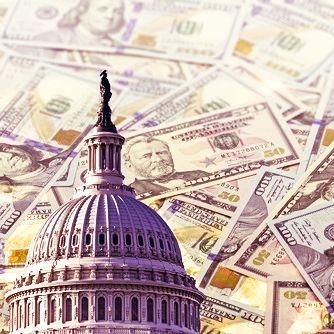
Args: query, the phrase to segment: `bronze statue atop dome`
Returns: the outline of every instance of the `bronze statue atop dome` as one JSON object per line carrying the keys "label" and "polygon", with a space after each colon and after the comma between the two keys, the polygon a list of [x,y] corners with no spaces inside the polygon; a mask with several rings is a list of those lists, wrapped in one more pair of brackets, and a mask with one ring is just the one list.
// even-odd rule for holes
{"label": "bronze statue atop dome", "polygon": [[106,131],[110,132],[117,133],[117,130],[115,126],[111,120],[111,114],[112,112],[110,107],[109,104],[110,99],[112,95],[111,89],[109,81],[107,77],[107,71],[105,70],[100,73],[101,80],[100,85],[100,90],[101,100],[100,107],[98,111],[98,118],[96,124],[95,122],[95,127],[97,127],[99,132],[100,131]]}

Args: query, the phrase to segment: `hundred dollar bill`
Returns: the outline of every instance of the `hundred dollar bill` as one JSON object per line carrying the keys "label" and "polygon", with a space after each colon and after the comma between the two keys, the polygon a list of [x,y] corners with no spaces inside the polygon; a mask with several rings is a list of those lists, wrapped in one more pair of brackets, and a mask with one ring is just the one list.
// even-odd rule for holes
{"label": "hundred dollar bill", "polygon": [[294,177],[289,173],[278,170],[265,168],[261,167],[258,175],[250,187],[242,202],[234,214],[233,214],[229,223],[223,234],[215,244],[203,265],[197,279],[200,288],[211,296],[217,295],[221,292],[221,288],[214,282],[217,282],[217,276],[226,262],[233,256],[252,233],[268,216],[272,209],[285,195],[294,183]]}
{"label": "hundred dollar bill", "polygon": [[238,333],[257,334],[263,333],[264,321],[263,315],[253,312],[247,310],[230,303],[222,302],[214,298],[207,297],[201,305],[200,316],[201,314],[201,334],[234,334]]}
{"label": "hundred dollar bill", "polygon": [[[226,217],[216,212],[206,209],[197,206],[174,198],[166,199],[166,200],[158,212],[172,230],[179,243],[183,245],[184,254],[182,254],[185,267],[189,274],[195,276],[198,272],[204,263],[208,254],[220,236],[223,234],[229,223],[229,218]],[[188,261],[184,261],[187,257]]]}
{"label": "hundred dollar bill", "polygon": [[[184,119],[191,116],[202,114],[229,106],[233,106],[262,101],[267,99],[267,95],[259,90],[257,86],[243,79],[232,73],[227,68],[215,67],[210,69],[190,82],[185,84],[158,100],[154,104],[149,106],[119,125],[119,131],[131,130],[145,127],[156,126],[164,122],[177,119]],[[274,98],[272,101],[276,102]]]}
{"label": "hundred dollar bill", "polygon": [[8,43],[65,49],[75,49],[147,55],[163,58],[211,63],[230,55],[236,38],[236,34],[240,27],[243,14],[241,1],[225,0],[216,0],[192,2],[181,0],[177,0],[170,3],[157,0],[148,0],[144,2],[116,0],[111,3],[106,0],[94,0],[86,3],[81,0],[62,0],[50,3],[46,0],[39,0],[32,3],[28,0],[20,0],[15,5],[6,23],[2,37]]}
{"label": "hundred dollar bill", "polygon": [[334,199],[334,142],[328,148],[308,170],[303,175],[286,195],[284,199],[269,213],[268,217],[253,233],[229,262],[229,267],[243,274],[260,279],[265,279],[270,276],[288,273],[291,275],[296,272],[296,268],[293,264],[273,233],[267,226],[267,222],[280,216],[288,214],[318,205]]}
{"label": "hundred dollar bill", "polygon": [[301,162],[299,174],[307,169],[314,161],[330,144],[334,139],[334,78],[333,80],[334,72],[334,68],[332,68],[331,74],[328,81],[326,86],[321,96],[318,109],[315,115],[315,118],[312,125],[309,137],[305,151],[306,159]]}
{"label": "hundred dollar bill", "polygon": [[284,333],[297,334],[334,333],[334,320],[323,304],[319,302],[318,298],[314,294],[305,281],[298,281],[276,278],[271,278],[268,282],[267,300],[265,318],[265,334],[279,334]]}
{"label": "hundred dollar bill", "polygon": [[[152,200],[171,196],[212,185],[252,175],[263,165],[280,167],[297,163],[300,155],[298,145],[281,120],[274,107],[264,102],[238,108],[213,112],[207,115],[198,116],[186,121],[155,127],[149,130],[125,134],[126,140],[122,153],[123,171],[125,178],[125,182],[134,188],[139,199]],[[262,124],[266,124],[265,129]]]}
{"label": "hundred dollar bill", "polygon": [[[272,1],[266,1],[266,4],[254,3],[246,18],[235,49],[235,55],[259,67],[274,73],[284,79],[299,81],[304,81],[314,74],[319,72],[329,62],[330,58],[334,51],[334,26],[326,21],[284,5],[279,5]],[[317,52],[312,48],[317,44]]]}
{"label": "hundred dollar bill", "polygon": [[281,217],[268,222],[269,227],[275,235],[312,290],[319,299],[327,308],[330,313],[334,313],[334,284],[333,280],[334,268],[333,254],[334,244],[334,226],[333,222],[334,208],[333,202],[330,202],[302,210],[291,214],[287,217]]}
{"label": "hundred dollar bill", "polygon": [[198,190],[194,190],[177,196],[176,198],[183,199],[187,202],[191,203],[204,208],[218,212],[224,215],[231,216],[237,208],[242,200],[243,196],[247,191],[253,176],[231,181],[225,181],[219,184],[203,188]]}

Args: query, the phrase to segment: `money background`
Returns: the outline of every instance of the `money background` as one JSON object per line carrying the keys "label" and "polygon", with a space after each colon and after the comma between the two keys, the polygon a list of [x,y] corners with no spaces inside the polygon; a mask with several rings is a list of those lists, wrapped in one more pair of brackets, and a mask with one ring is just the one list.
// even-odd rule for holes
{"label": "money background", "polygon": [[[113,92],[111,101],[113,120],[126,141],[122,159],[125,182],[135,188],[138,197],[161,215],[173,231],[179,243],[186,271],[197,280],[197,286],[206,296],[201,309],[202,325],[200,334],[273,333],[304,334],[334,332],[334,323],[316,283],[309,286],[309,272],[304,271],[287,244],[276,238],[275,218],[298,211],[305,212],[334,199],[334,110],[334,3],[329,0],[175,0],[89,0],[0,0],[0,316],[0,334],[8,333],[9,314],[4,295],[23,270],[29,247],[39,229],[53,211],[71,198],[86,176],[87,153],[82,141],[95,121],[98,104],[99,72],[108,70]],[[334,291],[329,279],[325,289],[328,296]],[[332,239],[326,249],[334,247]],[[324,247],[319,247],[317,254],[323,252]]]}

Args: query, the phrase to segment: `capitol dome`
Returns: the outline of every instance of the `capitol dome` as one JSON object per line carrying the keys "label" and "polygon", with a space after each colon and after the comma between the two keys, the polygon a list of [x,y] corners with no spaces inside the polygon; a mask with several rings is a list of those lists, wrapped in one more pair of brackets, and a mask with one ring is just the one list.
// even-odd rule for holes
{"label": "capitol dome", "polygon": [[195,288],[195,280],[185,272],[178,243],[171,230],[161,217],[149,207],[135,199],[134,190],[122,183],[124,178],[121,172],[120,154],[124,139],[117,131],[110,119],[110,110],[108,103],[111,95],[108,79],[103,71],[101,86],[102,99],[98,120],[92,132],[85,140],[88,150],[88,170],[85,184],[78,190],[74,198],[54,212],[44,224],[30,247],[24,273],[16,279],[13,290],[8,293],[6,297],[10,310],[10,333],[98,334],[111,333],[119,334],[180,333],[200,333],[199,308],[204,296]]}

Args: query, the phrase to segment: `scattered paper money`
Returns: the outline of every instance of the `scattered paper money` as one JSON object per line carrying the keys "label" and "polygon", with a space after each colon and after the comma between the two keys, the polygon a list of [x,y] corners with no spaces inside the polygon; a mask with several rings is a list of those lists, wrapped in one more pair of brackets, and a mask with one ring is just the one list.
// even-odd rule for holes
{"label": "scattered paper money", "polygon": [[[333,302],[330,226],[332,213],[323,216],[323,212],[332,210],[334,170],[333,121],[334,6],[331,0],[219,0],[177,1],[147,0],[143,1],[73,0],[0,0],[0,201],[0,334],[9,333],[9,311],[3,297],[22,270],[31,240],[51,212],[71,199],[81,186],[87,171],[87,150],[81,141],[95,120],[98,106],[99,73],[106,69],[112,86],[112,120],[126,140],[123,150],[122,169],[126,183],[134,186],[138,198],[160,214],[177,237],[186,271],[194,277],[205,298],[201,308],[201,334],[270,334],[313,334],[334,332],[334,323],[327,309]],[[305,248],[302,253],[292,244],[285,229]],[[318,205],[327,207],[316,213]]]}

